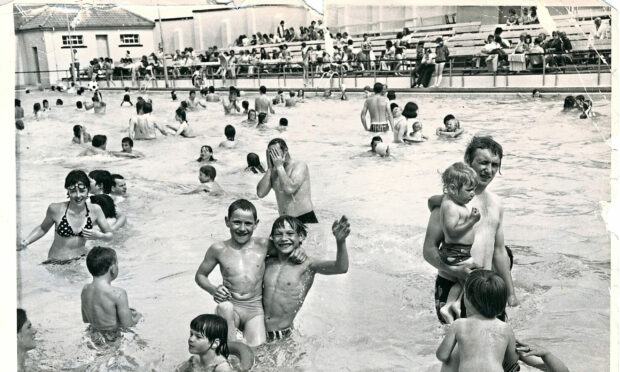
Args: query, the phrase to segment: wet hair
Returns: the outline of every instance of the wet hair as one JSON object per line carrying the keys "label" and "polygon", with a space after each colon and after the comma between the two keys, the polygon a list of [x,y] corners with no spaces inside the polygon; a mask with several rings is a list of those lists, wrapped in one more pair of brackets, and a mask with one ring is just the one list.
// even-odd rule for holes
{"label": "wet hair", "polygon": [[570,96],[565,97],[564,104],[563,108],[566,110],[566,109],[570,109],[574,107],[576,102],[574,97],[569,95]]}
{"label": "wet hair", "polygon": [[143,108],[144,115],[152,112],[152,103],[148,101],[144,101]]}
{"label": "wet hair", "polygon": [[288,126],[288,119],[286,118],[280,118],[279,123],[280,126]]}
{"label": "wet hair", "polygon": [[470,273],[466,279],[464,288],[466,298],[475,309],[482,315],[487,318],[493,318],[502,313],[505,309],[508,296],[506,285],[504,281],[499,275],[492,271],[480,269]]}
{"label": "wet hair", "polygon": [[90,180],[89,178],[84,171],[80,170],[71,170],[67,175],[65,179],[64,187],[67,188],[71,186],[75,185],[80,182],[84,184],[84,185],[88,190],[90,187]]}
{"label": "wet hair", "polygon": [[369,92],[373,89],[371,87],[367,85],[368,86],[366,86],[362,89],[367,92]]}
{"label": "wet hair", "polygon": [[21,130],[23,130],[25,128],[24,123],[22,119],[19,119],[15,121],[15,123],[16,129]]}
{"label": "wet hair", "polygon": [[176,114],[182,121],[186,121],[186,114],[185,110],[181,107],[180,107],[176,109]]}
{"label": "wet hair", "polygon": [[390,104],[390,111],[393,111],[394,108],[399,107],[397,103],[393,102],[391,103]]}
{"label": "wet hair", "polygon": [[111,266],[117,263],[117,256],[115,250],[111,248],[97,246],[91,249],[88,254],[86,259],[86,263],[88,270],[94,277],[98,277],[103,275],[107,273]]}
{"label": "wet hair", "polygon": [[383,89],[383,84],[378,82],[374,84],[373,89],[374,93],[381,93]]}
{"label": "wet hair", "polygon": [[104,194],[108,194],[111,192],[111,188],[115,183],[111,176],[110,172],[105,170],[94,170],[89,173],[89,177],[95,180],[96,185],[101,185]]}
{"label": "wet hair", "polygon": [[225,135],[227,139],[234,141],[236,133],[234,126],[230,125],[226,125],[224,132]]}
{"label": "wet hair", "polygon": [[585,97],[582,95],[579,95],[575,96],[575,101],[585,101]]}
{"label": "wet hair", "polygon": [[409,119],[412,118],[416,118],[417,116],[418,107],[416,103],[412,102],[408,102],[404,107],[402,114],[405,117]]}
{"label": "wet hair", "polygon": [[209,86],[208,91],[210,93],[214,93],[215,91],[215,90],[214,86]]}
{"label": "wet hair", "polygon": [[43,106],[45,106],[47,104],[49,107],[49,103],[47,99],[44,99],[42,102]]}
{"label": "wet hair", "polygon": [[122,143],[128,143],[133,149],[134,144],[133,140],[129,137],[126,137],[122,138],[121,144]]}
{"label": "wet hair", "polygon": [[443,120],[444,125],[446,125],[450,120],[455,119],[455,116],[451,114],[449,114],[445,116]]}
{"label": "wet hair", "polygon": [[496,35],[498,35],[502,33],[503,31],[504,30],[500,27],[496,27],[498,28],[495,28],[494,33]]}
{"label": "wet hair", "polygon": [[373,143],[378,142],[383,142],[382,138],[379,136],[375,136],[371,139],[371,143],[370,144],[372,148],[373,144]]}
{"label": "wet hair", "polygon": [[92,100],[94,102],[99,102],[99,98],[98,95],[94,94],[96,95],[93,95]]}
{"label": "wet hair", "polygon": [[262,92],[263,94],[267,92],[267,90],[265,86],[260,86],[259,90],[261,94]]}
{"label": "wet hair", "polygon": [[249,102],[247,100],[243,100],[245,101],[242,101],[242,108],[247,109],[245,110],[249,109]]}
{"label": "wet hair", "polygon": [[228,217],[229,219],[234,212],[234,211],[239,210],[238,209],[252,212],[255,222],[258,218],[257,217],[257,212],[256,208],[253,203],[245,199],[239,199],[230,204],[228,208]]}
{"label": "wet hair", "polygon": [[96,204],[100,206],[104,214],[105,218],[117,218],[115,206],[113,199],[109,195],[103,194],[98,195],[94,195],[90,197],[91,203]]}
{"label": "wet hair", "polygon": [[474,136],[469,143],[466,149],[464,157],[465,163],[469,165],[473,162],[474,157],[476,150],[480,149],[482,150],[487,149],[494,155],[499,156],[499,171],[501,175],[501,165],[503,154],[503,150],[502,146],[498,143],[490,136]]}
{"label": "wet hair", "polygon": [[17,333],[20,333],[21,329],[28,319],[27,318],[26,311],[20,308],[17,308]]}
{"label": "wet hair", "polygon": [[124,177],[122,175],[118,174],[111,174],[111,177],[114,183],[114,186],[116,186],[116,180],[120,179],[124,180]]}
{"label": "wet hair", "polygon": [[248,111],[248,121],[250,118],[250,114],[253,113],[254,113],[256,117],[256,111],[255,109],[251,109],[249,110]]}
{"label": "wet hair", "polygon": [[173,101],[176,101],[177,100],[177,96],[175,91],[171,91],[171,97]]}
{"label": "wet hair", "polygon": [[390,100],[395,100],[396,98],[396,94],[394,90],[391,90],[387,92],[387,98]]}
{"label": "wet hair", "polygon": [[213,166],[207,165],[205,165],[201,167],[199,171],[204,174],[206,175],[213,181],[215,180],[216,176],[217,173],[215,168]]}
{"label": "wet hair", "polygon": [[135,107],[136,107],[136,113],[140,114],[139,113],[144,110],[144,104],[147,103],[143,100],[137,100]]}
{"label": "wet hair", "polygon": [[92,137],[91,145],[94,147],[99,147],[107,143],[107,137],[104,135],[96,135]]}
{"label": "wet hair", "polygon": [[258,114],[258,124],[262,124],[266,121],[267,115],[267,114],[262,112]]}
{"label": "wet hair", "polygon": [[449,186],[452,185],[456,186],[457,191],[460,190],[464,186],[476,186],[478,182],[477,181],[477,175],[475,171],[469,166],[462,162],[457,162],[453,164],[443,172],[442,177],[443,189],[444,193],[448,193]]}
{"label": "wet hair", "polygon": [[223,318],[218,315],[212,314],[202,314],[193,319],[190,324],[190,329],[201,334],[202,336],[207,338],[209,342],[213,343],[217,339],[220,341],[218,346],[215,350],[215,354],[228,358],[229,352],[227,341],[228,329],[227,323]]}
{"label": "wet hair", "polygon": [[285,228],[287,223],[303,240],[307,235],[307,228],[298,218],[286,215],[284,215],[277,218],[273,223],[270,236],[273,237],[276,229],[281,228]]}
{"label": "wet hair", "polygon": [[63,103],[62,99],[57,99],[56,101],[56,105],[58,106],[62,106],[63,104]]}
{"label": "wet hair", "polygon": [[261,165],[259,156],[255,153],[248,153],[246,158],[248,167],[254,173],[265,173],[265,171],[262,165]]}
{"label": "wet hair", "polygon": [[283,151],[287,151],[288,149],[286,142],[283,139],[279,138],[275,138],[269,141],[268,146],[269,147],[273,145],[278,144],[281,150]]}
{"label": "wet hair", "polygon": [[21,107],[21,100],[19,99],[15,99],[15,106],[17,107]]}
{"label": "wet hair", "polygon": [[206,160],[213,161],[215,160],[213,156],[213,150],[211,146],[207,145],[203,145],[201,148],[201,152],[202,154],[202,149],[205,148],[209,150],[210,153],[211,151],[211,155],[209,159],[203,159],[201,154],[197,160],[198,162]]}
{"label": "wet hair", "polygon": [[290,97],[295,97],[295,92],[294,91],[290,91],[289,93]]}
{"label": "wet hair", "polygon": [[80,137],[82,130],[82,126],[80,125],[74,125],[73,128],[73,132],[75,137]]}
{"label": "wet hair", "polygon": [[181,101],[181,105],[180,108],[184,109],[184,110],[188,108],[188,103],[185,101]]}
{"label": "wet hair", "polygon": [[33,109],[35,113],[41,110],[41,104],[37,102],[33,105]]}
{"label": "wet hair", "polygon": [[533,98],[536,94],[536,93],[540,93],[540,90],[538,89],[533,89],[532,94]]}

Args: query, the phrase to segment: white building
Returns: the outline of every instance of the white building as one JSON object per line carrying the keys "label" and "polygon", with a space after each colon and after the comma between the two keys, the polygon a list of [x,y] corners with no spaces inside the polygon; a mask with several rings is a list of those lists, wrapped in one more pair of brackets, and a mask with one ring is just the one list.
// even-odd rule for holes
{"label": "white building", "polygon": [[55,5],[32,6],[14,5],[14,24],[16,40],[16,86],[41,84],[47,86],[69,76],[68,71],[72,60],[70,51],[74,50],[81,69],[86,68],[92,59],[102,57],[109,57],[116,61],[125,56],[127,50],[134,59],[155,52],[158,44],[154,39],[154,22],[122,8],[111,5],[99,5],[95,7],[84,5],[59,4]]}

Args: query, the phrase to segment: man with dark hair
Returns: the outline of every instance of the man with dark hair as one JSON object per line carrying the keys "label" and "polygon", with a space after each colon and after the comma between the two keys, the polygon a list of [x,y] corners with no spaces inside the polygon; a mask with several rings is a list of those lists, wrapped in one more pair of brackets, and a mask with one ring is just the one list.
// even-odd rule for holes
{"label": "man with dark hair", "polygon": [[[444,322],[439,311],[446,301],[450,289],[459,279],[464,280],[474,268],[482,268],[496,271],[506,283],[508,292],[508,305],[513,306],[518,304],[514,289],[510,270],[512,265],[512,252],[504,245],[503,224],[503,208],[498,196],[486,189],[501,168],[503,150],[501,145],[488,136],[473,138],[466,149],[464,157],[465,162],[474,169],[478,177],[478,184],[475,190],[475,196],[470,203],[471,207],[483,211],[481,219],[474,227],[476,238],[471,249],[471,258],[456,265],[447,265],[440,260],[438,250],[445,239],[440,223],[439,208],[443,195],[432,196],[429,200],[429,207],[431,211],[423,247],[423,256],[428,263],[438,269],[438,274],[435,285],[435,304],[439,321]],[[465,309],[462,308],[460,317],[465,317]]]}
{"label": "man with dark hair", "polygon": [[127,189],[126,182],[123,176],[119,174],[112,174],[111,177],[114,183],[113,184],[111,188],[111,194],[123,196],[126,195]]}
{"label": "man with dark hair", "polygon": [[259,198],[264,198],[273,189],[275,193],[280,216],[287,215],[297,217],[302,223],[318,223],[318,222],[311,199],[311,189],[309,171],[307,164],[301,161],[291,159],[287,146],[284,140],[280,138],[274,138],[269,142],[266,156],[268,168],[263,177],[257,185],[257,194]]}
{"label": "man with dark hair", "polygon": [[106,194],[110,194],[112,190],[112,186],[114,185],[114,181],[109,171],[103,170],[92,170],[88,175],[91,180],[91,193],[95,194],[99,194],[103,193]]}
{"label": "man with dark hair", "polygon": [[226,139],[227,140],[220,142],[219,147],[228,149],[236,147],[237,143],[235,140],[236,132],[234,126],[230,125],[226,125],[224,132]]}
{"label": "man with dark hair", "polygon": [[94,135],[91,142],[91,147],[86,149],[77,156],[85,156],[105,153],[109,153],[106,150],[107,141],[107,137],[104,135]]}
{"label": "man with dark hair", "polygon": [[[374,95],[366,99],[361,114],[361,121],[365,130],[373,132],[385,132],[389,130],[393,127],[393,117],[389,107],[389,102],[383,95],[384,86],[380,83],[375,83],[374,88],[373,86]],[[370,112],[371,124],[370,128],[367,127],[366,116],[367,112]]]}
{"label": "man with dark hair", "polygon": [[272,102],[266,95],[267,90],[265,86],[262,86],[259,88],[260,94],[255,100],[255,109],[258,114],[263,113],[267,115],[266,122],[268,119],[268,113],[275,114],[273,107]]}

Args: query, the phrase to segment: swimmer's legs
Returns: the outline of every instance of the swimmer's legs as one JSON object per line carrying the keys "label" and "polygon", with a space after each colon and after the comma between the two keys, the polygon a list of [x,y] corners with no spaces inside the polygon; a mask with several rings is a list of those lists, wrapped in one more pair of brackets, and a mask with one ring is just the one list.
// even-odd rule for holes
{"label": "swimmer's legs", "polygon": [[455,283],[450,289],[445,305],[440,309],[440,313],[446,323],[449,324],[453,323],[455,319],[460,317],[460,310],[462,294],[462,287],[460,283]]}
{"label": "swimmer's legs", "polygon": [[459,356],[458,347],[459,347],[458,343],[456,344],[448,361],[448,362],[442,364],[441,372],[458,372],[459,368]]}
{"label": "swimmer's legs", "polygon": [[234,305],[230,302],[226,301],[221,303],[216,306],[215,313],[225,319],[227,323],[228,329],[228,342],[237,341],[237,328],[239,324],[240,320],[238,314],[235,313],[234,309]]}
{"label": "swimmer's legs", "polygon": [[266,342],[266,332],[264,320],[264,315],[260,315],[253,318],[246,322],[244,326],[244,337],[250,347],[255,347],[260,345]]}

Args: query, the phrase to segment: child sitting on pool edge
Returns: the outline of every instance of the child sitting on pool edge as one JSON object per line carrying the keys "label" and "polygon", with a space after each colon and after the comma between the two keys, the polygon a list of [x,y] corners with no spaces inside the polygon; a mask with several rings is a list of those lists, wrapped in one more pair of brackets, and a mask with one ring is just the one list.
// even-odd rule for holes
{"label": "child sitting on pool edge", "polygon": [[[441,261],[447,265],[455,265],[472,257],[470,251],[475,238],[473,227],[481,218],[479,211],[475,208],[468,209],[466,205],[475,195],[475,189],[478,183],[476,172],[470,166],[458,161],[445,170],[442,175],[443,191],[445,195],[442,200],[440,210],[440,225],[444,235],[444,240],[438,251]],[[461,303],[462,283],[458,282],[451,288],[445,304],[440,308],[440,313],[446,323],[451,324],[454,320],[453,313],[459,317],[461,312]]]}
{"label": "child sitting on pool edge", "polygon": [[459,136],[463,133],[463,129],[460,128],[460,122],[451,114],[445,116],[443,121],[444,123],[444,128],[441,127],[437,128],[436,133],[438,136],[450,138],[455,138]]}
{"label": "child sitting on pool edge", "polygon": [[213,195],[219,194],[223,191],[219,184],[215,181],[216,175],[216,171],[214,167],[209,165],[205,165],[200,168],[199,173],[199,180],[202,184],[192,191],[185,193],[187,194],[191,194],[203,192],[208,192]]}
{"label": "child sitting on pool edge", "polygon": [[516,342],[514,332],[508,324],[496,318],[505,309],[508,297],[506,284],[500,276],[492,271],[479,269],[472,272],[465,281],[465,294],[464,298],[469,317],[456,320],[450,327],[436,353],[437,358],[445,364],[451,364],[451,355],[455,345],[459,344],[458,372],[488,371],[519,371],[518,358],[516,351]]}
{"label": "child sitting on pool edge", "polygon": [[102,247],[94,247],[88,254],[86,260],[87,267],[93,278],[92,283],[84,285],[81,295],[81,306],[83,323],[89,323],[92,329],[100,332],[102,336],[109,340],[108,336],[115,336],[121,328],[132,327],[139,321],[141,315],[129,307],[127,295],[124,289],[111,286],[111,282],[117,278],[119,272],[116,252],[112,248]]}

